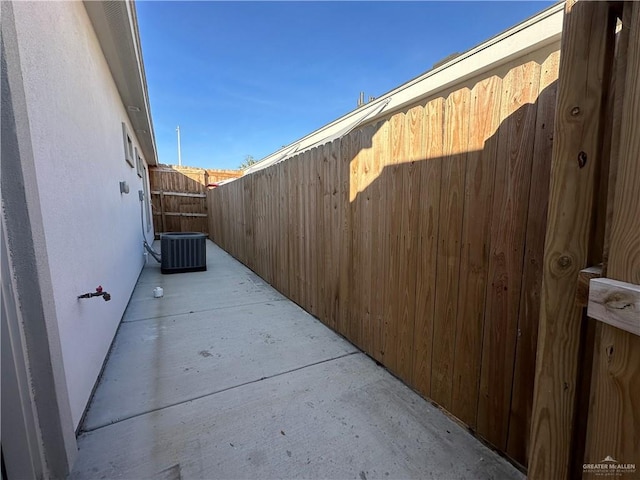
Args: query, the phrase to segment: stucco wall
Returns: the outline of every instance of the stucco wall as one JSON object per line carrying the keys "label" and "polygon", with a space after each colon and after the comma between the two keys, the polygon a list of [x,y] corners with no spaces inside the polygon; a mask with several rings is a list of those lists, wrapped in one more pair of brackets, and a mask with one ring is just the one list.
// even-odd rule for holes
{"label": "stucco wall", "polygon": [[[142,190],[142,180],[124,160],[121,122],[127,122],[135,146],[138,142],[83,5],[79,2],[15,2],[14,12],[32,140],[36,177],[42,208],[43,224],[53,286],[55,307],[74,427],[78,425],[144,261],[138,190]],[[111,301],[106,302],[100,297],[78,300],[77,295],[94,290],[100,284],[111,294]],[[130,194],[120,194],[119,181],[129,182]],[[145,219],[145,233],[150,241],[154,231],[147,232]]]}

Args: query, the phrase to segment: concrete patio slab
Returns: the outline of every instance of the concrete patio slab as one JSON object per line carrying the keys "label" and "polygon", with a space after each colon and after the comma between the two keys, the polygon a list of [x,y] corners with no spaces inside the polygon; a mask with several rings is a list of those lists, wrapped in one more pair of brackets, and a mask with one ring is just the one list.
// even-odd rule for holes
{"label": "concrete patio slab", "polygon": [[90,430],[126,418],[281,373],[355,352],[357,348],[330,330],[290,301],[278,300],[216,309],[194,313],[123,323],[113,346],[111,355],[86,417],[83,429]]}
{"label": "concrete patio slab", "polygon": [[[208,271],[162,276],[156,264],[146,265],[131,300],[85,420],[78,441],[80,452],[70,478],[183,479],[352,478],[356,480],[410,478],[524,478],[518,470],[346,341],[284,297],[212,243],[207,242]],[[156,285],[165,287],[165,298],[153,299],[152,290]]]}
{"label": "concrete patio slab", "polygon": [[80,438],[80,456],[71,478],[167,478],[256,479],[299,478],[357,479],[443,478],[496,479],[518,478],[522,476],[512,466],[484,446],[433,406],[426,402],[362,353],[351,355],[253,383],[120,422],[84,435]]}
{"label": "concrete patio slab", "polygon": [[[214,255],[211,241],[207,243],[207,270],[202,272],[163,275],[158,264],[152,258],[142,272],[123,319],[124,322],[209,310],[215,308],[242,305],[242,304],[285,299],[280,293],[273,289],[263,280],[247,268],[238,269],[236,260],[224,252]],[[165,294],[161,300],[153,297],[153,289],[158,286],[163,288]]]}

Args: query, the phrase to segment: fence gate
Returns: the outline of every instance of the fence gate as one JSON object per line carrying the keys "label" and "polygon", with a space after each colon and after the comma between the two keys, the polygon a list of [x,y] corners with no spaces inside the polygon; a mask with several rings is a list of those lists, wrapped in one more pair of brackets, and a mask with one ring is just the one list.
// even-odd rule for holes
{"label": "fence gate", "polygon": [[222,170],[210,170],[199,168],[160,165],[149,169],[154,227],[156,234],[164,232],[198,232],[208,234],[208,218],[206,195],[207,190],[217,182],[242,176],[242,171]]}

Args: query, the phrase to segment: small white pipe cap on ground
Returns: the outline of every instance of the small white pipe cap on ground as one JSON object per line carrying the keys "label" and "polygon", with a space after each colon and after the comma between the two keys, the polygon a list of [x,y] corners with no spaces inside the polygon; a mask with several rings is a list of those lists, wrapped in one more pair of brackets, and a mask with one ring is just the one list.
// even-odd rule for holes
{"label": "small white pipe cap on ground", "polygon": [[163,297],[163,288],[159,287],[155,287],[153,291],[153,294],[155,298],[159,298]]}

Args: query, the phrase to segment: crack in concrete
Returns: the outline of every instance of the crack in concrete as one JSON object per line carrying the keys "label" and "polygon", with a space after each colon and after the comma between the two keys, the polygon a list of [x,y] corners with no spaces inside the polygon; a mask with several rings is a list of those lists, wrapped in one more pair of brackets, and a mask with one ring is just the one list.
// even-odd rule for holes
{"label": "crack in concrete", "polygon": [[153,409],[135,414],[125,417],[87,429],[81,429],[79,436],[125,421],[151,413],[154,413],[169,408],[225,392],[238,388],[259,382],[291,373],[310,367],[337,360],[356,354],[364,354],[360,350],[357,350],[327,359],[322,360],[264,377],[259,378],[212,392],[194,397]]}
{"label": "crack in concrete", "polygon": [[131,320],[122,320],[121,323],[123,324],[134,323],[142,321],[148,321],[158,319],[162,319],[171,317],[175,317],[188,315],[196,313],[201,313],[211,311],[215,311],[227,309],[232,308],[236,308],[256,305],[267,304],[270,302],[276,302],[285,301],[289,299],[283,298],[278,298],[276,299],[270,299],[257,302],[242,304],[222,306],[223,307],[216,307],[199,310],[194,310],[186,312],[163,315],[151,316],[153,317],[138,318]]}

